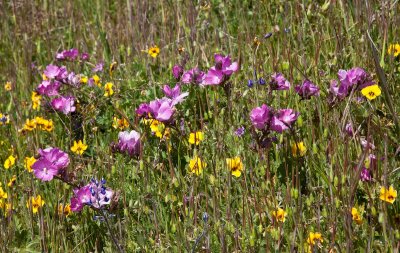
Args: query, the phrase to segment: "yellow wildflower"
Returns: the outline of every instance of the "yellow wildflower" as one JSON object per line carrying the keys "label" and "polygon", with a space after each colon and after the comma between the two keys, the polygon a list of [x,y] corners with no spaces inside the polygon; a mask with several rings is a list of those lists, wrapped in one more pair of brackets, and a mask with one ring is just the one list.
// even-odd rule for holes
{"label": "yellow wildflower", "polygon": [[88,146],[83,143],[82,140],[77,141],[79,142],[75,141],[74,142],[74,143],[72,147],[71,146],[71,151],[79,155],[82,155],[87,148]]}
{"label": "yellow wildflower", "polygon": [[115,93],[114,92],[112,88],[113,87],[113,83],[109,82],[105,84],[104,89],[105,91],[104,96],[107,97],[111,96]]}
{"label": "yellow wildflower", "polygon": [[86,84],[88,81],[88,77],[84,76],[83,75],[80,79],[80,83]]}
{"label": "yellow wildflower", "polygon": [[6,193],[0,185],[0,200],[3,199],[7,199],[8,195],[7,196],[7,191]]}
{"label": "yellow wildflower", "polygon": [[299,157],[303,157],[306,153],[307,149],[303,142],[297,142],[299,143],[294,143],[292,146],[292,153],[294,157],[301,156]]}
{"label": "yellow wildflower", "polygon": [[397,191],[392,187],[394,186],[390,186],[389,189],[386,189],[386,187],[382,186],[380,192],[380,199],[389,203],[393,204],[397,196]]}
{"label": "yellow wildflower", "polygon": [[396,43],[397,44],[390,44],[388,48],[388,54],[393,55],[395,56],[393,57],[396,57],[400,55],[400,44]]}
{"label": "yellow wildflower", "polygon": [[241,171],[243,171],[243,164],[240,157],[235,157],[233,158],[228,158],[226,159],[226,163],[231,172],[233,176],[238,177],[242,176],[241,175]]}
{"label": "yellow wildflower", "polygon": [[11,91],[12,89],[11,81],[10,83],[9,81],[5,83],[7,84],[4,85],[5,90],[7,91]]}
{"label": "yellow wildflower", "polygon": [[315,245],[316,241],[323,242],[323,239],[321,233],[317,232],[316,233],[312,232],[311,231],[307,240],[307,243],[310,245]]}
{"label": "yellow wildflower", "polygon": [[155,46],[151,47],[148,51],[148,53],[151,57],[156,58],[160,52],[160,50],[158,46]]}
{"label": "yellow wildflower", "polygon": [[9,181],[7,185],[9,187],[13,187],[17,178],[16,175],[13,175],[11,179]]}
{"label": "yellow wildflower", "polygon": [[281,222],[285,222],[285,217],[287,216],[287,212],[283,209],[282,208],[278,208],[277,210],[272,212],[272,214],[277,221]]}
{"label": "yellow wildflower", "polygon": [[358,212],[357,208],[353,207],[351,210],[352,218],[357,224],[362,224],[363,220],[362,222],[362,215]]}
{"label": "yellow wildflower", "polygon": [[195,174],[198,175],[202,174],[203,170],[207,165],[202,159],[197,156],[194,157],[194,158],[190,160],[189,164],[190,172]]}
{"label": "yellow wildflower", "polygon": [[35,119],[29,120],[31,119],[26,119],[25,125],[23,126],[23,130],[26,130],[31,131],[36,128],[37,124],[36,120]]}
{"label": "yellow wildflower", "polygon": [[31,156],[33,157],[25,157],[24,161],[24,165],[25,169],[29,172],[32,172],[33,171],[32,166],[37,160],[36,161],[35,157]]}
{"label": "yellow wildflower", "polygon": [[375,84],[375,85],[368,86],[362,89],[361,91],[362,95],[366,97],[368,100],[372,100],[381,95],[381,90],[379,86]]}
{"label": "yellow wildflower", "polygon": [[113,73],[116,68],[118,63],[115,61],[111,63],[109,69],[109,73],[111,77]]}
{"label": "yellow wildflower", "polygon": [[129,122],[124,118],[118,119],[117,117],[113,117],[113,125],[112,123],[113,128],[122,130],[129,127]]}
{"label": "yellow wildflower", "polygon": [[34,214],[36,214],[41,207],[45,204],[45,202],[39,194],[37,197],[32,197],[28,200],[26,205],[28,209],[32,208],[33,215]]}
{"label": "yellow wildflower", "polygon": [[15,163],[15,159],[17,158],[12,155],[11,155],[5,160],[4,164],[4,168],[7,169],[11,168]]}
{"label": "yellow wildflower", "polygon": [[199,145],[202,140],[203,142],[204,138],[204,133],[200,131],[198,131],[194,133],[190,133],[189,138],[189,140],[188,140],[190,144],[192,144]]}
{"label": "yellow wildflower", "polygon": [[72,213],[70,204],[66,204],[65,207],[61,204],[59,204],[58,208],[58,212],[59,216],[63,216],[63,214],[66,218],[67,217]]}
{"label": "yellow wildflower", "polygon": [[101,87],[102,86],[100,82],[100,77],[98,75],[94,75],[92,78],[95,84],[99,87]]}
{"label": "yellow wildflower", "polygon": [[46,120],[42,126],[42,129],[46,131],[51,132],[54,128],[53,121],[51,120]]}
{"label": "yellow wildflower", "polygon": [[41,103],[41,99],[42,97],[37,92],[33,91],[31,97],[32,104],[32,108],[35,110],[39,110],[40,108]]}
{"label": "yellow wildflower", "polygon": [[42,74],[42,78],[45,82],[46,80],[47,82],[48,78],[43,72]]}

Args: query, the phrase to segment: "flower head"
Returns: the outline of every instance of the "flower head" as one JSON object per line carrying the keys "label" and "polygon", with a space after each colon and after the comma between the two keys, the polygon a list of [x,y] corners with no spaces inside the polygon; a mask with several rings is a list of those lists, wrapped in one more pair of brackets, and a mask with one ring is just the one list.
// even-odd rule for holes
{"label": "flower head", "polygon": [[66,60],[70,60],[72,61],[76,59],[79,55],[79,51],[77,49],[73,48],[69,50],[65,50],[61,52],[56,55],[56,59],[60,61]]}
{"label": "flower head", "polygon": [[382,186],[380,190],[380,199],[389,203],[393,204],[397,196],[397,191],[392,187],[394,186],[390,186],[388,190],[386,187]]}
{"label": "flower head", "polygon": [[105,206],[110,204],[111,200],[114,195],[114,191],[109,188],[105,186],[106,181],[103,179],[99,181],[93,178],[90,183],[80,188],[74,190],[74,196],[71,200],[71,211],[78,212],[82,210],[85,205],[91,206],[96,209],[101,209]]}
{"label": "flower head", "polygon": [[226,159],[226,163],[233,176],[238,177],[240,177],[242,172],[244,168],[243,169],[243,164],[240,157],[236,157],[232,158],[228,158]]}
{"label": "flower head", "polygon": [[63,216],[67,217],[72,213],[71,209],[71,205],[69,203],[64,206],[63,204],[59,204],[58,209],[58,214],[59,216]]}
{"label": "flower head", "polygon": [[362,219],[362,215],[358,212],[357,208],[353,207],[351,210],[352,219],[358,224],[362,224],[363,220]]}
{"label": "flower head", "polygon": [[201,84],[204,78],[204,72],[200,71],[200,69],[196,67],[183,73],[182,77],[181,78],[181,82],[184,83],[188,84],[190,83],[197,84]]}
{"label": "flower head", "polygon": [[172,99],[172,103],[175,104],[181,103],[184,99],[184,98],[188,96],[190,94],[187,92],[181,93],[180,87],[181,86],[177,85],[173,88],[167,85],[164,85],[163,90],[165,96],[171,99]]}
{"label": "flower head", "polygon": [[301,97],[301,98],[306,100],[311,98],[313,96],[318,96],[319,94],[319,88],[309,80],[307,79],[305,79],[301,85],[297,85],[295,88],[296,93]]}
{"label": "flower head", "polygon": [[396,57],[400,55],[400,44],[396,43],[397,44],[390,44],[388,48],[388,54],[390,55],[394,55],[392,56]]}
{"label": "flower head", "polygon": [[366,169],[368,168],[363,167],[361,171],[360,176],[361,181],[368,182],[372,180],[372,176],[370,170]]}
{"label": "flower head", "polygon": [[40,195],[39,195],[35,197],[31,197],[26,204],[27,208],[32,210],[33,214],[36,214],[38,212],[39,208],[44,207],[42,206],[46,203],[45,202]]}
{"label": "flower head", "polygon": [[77,141],[79,142],[75,141],[74,142],[72,148],[71,146],[71,151],[79,155],[82,155],[87,148],[88,146],[83,143],[82,140]]}
{"label": "flower head", "polygon": [[292,155],[295,157],[303,157],[306,153],[307,149],[303,142],[297,142],[299,143],[294,143],[292,146]]}
{"label": "flower head", "polygon": [[282,208],[278,208],[277,210],[272,212],[273,217],[277,220],[275,221],[281,222],[285,222],[286,216],[287,216],[287,212],[283,209]]}
{"label": "flower head", "polygon": [[4,87],[6,91],[11,91],[12,89],[11,81],[10,83],[9,81],[5,83]]}
{"label": "flower head", "polygon": [[361,91],[362,95],[366,97],[368,100],[372,100],[381,95],[381,90],[379,86],[375,84],[375,85],[368,86],[362,89]]}
{"label": "flower head", "polygon": [[32,172],[33,171],[32,166],[37,160],[36,160],[34,156],[30,157],[25,157],[24,161],[24,165],[25,169],[29,172]]}
{"label": "flower head", "polygon": [[188,140],[190,144],[192,144],[199,145],[204,139],[204,133],[201,131],[196,131],[198,132],[191,133],[189,134],[189,138]]}
{"label": "flower head", "polygon": [[200,157],[196,156],[194,158],[190,160],[189,164],[190,172],[197,175],[197,176],[201,174],[202,174],[203,170],[207,165]]}
{"label": "flower head", "polygon": [[61,112],[65,114],[68,114],[75,111],[76,109],[76,107],[74,105],[75,101],[73,97],[62,97],[61,95],[61,97],[53,99],[51,102],[52,107],[56,110]]}
{"label": "flower head", "polygon": [[316,241],[323,242],[322,234],[318,232],[314,233],[315,232],[311,232],[310,231],[309,236],[307,240],[307,243],[310,245],[315,245]]}
{"label": "flower head", "polygon": [[0,200],[5,199],[9,198],[8,197],[7,191],[6,193],[0,185]]}
{"label": "flower head", "polygon": [[118,119],[120,118],[114,117],[113,118],[113,122],[112,124],[113,128],[122,130],[129,127],[129,122],[124,118]]}
{"label": "flower head", "polygon": [[59,94],[59,88],[61,87],[61,83],[59,81],[53,80],[44,80],[43,82],[38,85],[37,89],[36,89],[39,94],[49,96],[55,96]]}
{"label": "flower head", "polygon": [[250,118],[253,125],[255,127],[258,129],[264,129],[267,125],[269,122],[271,118],[271,114],[272,114],[270,109],[267,105],[263,104],[261,107],[257,107],[252,110],[250,114]]}
{"label": "flower head", "polygon": [[273,75],[272,73],[270,84],[272,90],[289,90],[290,86],[290,82],[286,80],[286,78],[282,75],[284,74],[278,73],[274,73]]}
{"label": "flower head", "polygon": [[211,67],[208,72],[204,77],[203,81],[202,82],[203,85],[219,85],[223,83],[227,80],[228,80],[231,75],[238,70],[239,67],[237,62],[231,62],[231,60],[230,56],[224,56],[220,54],[214,54],[215,62],[216,62],[215,66]]}
{"label": "flower head", "polygon": [[156,58],[160,52],[160,50],[158,46],[154,46],[148,49],[148,53],[151,57]]}
{"label": "flower head", "polygon": [[120,152],[127,152],[130,156],[138,155],[140,151],[141,142],[140,141],[140,134],[133,130],[129,132],[127,131],[120,132],[118,135],[118,142],[117,146]]}
{"label": "flower head", "polygon": [[242,127],[237,128],[234,133],[236,136],[241,137],[243,134],[244,136],[245,130],[244,126],[240,126]]}
{"label": "flower head", "polygon": [[299,113],[295,112],[291,109],[280,109],[276,115],[272,117],[271,124],[271,129],[274,131],[281,133],[285,130],[289,129],[293,123],[298,119]]}
{"label": "flower head", "polygon": [[62,169],[66,168],[69,164],[70,160],[68,154],[64,152],[57,148],[50,147],[43,150],[39,150],[40,157],[37,160],[32,166],[35,176],[39,179],[43,181],[48,181],[52,180],[54,176],[58,175]]}
{"label": "flower head", "polygon": [[12,187],[13,187],[16,181],[17,177],[18,176],[14,175],[12,177],[7,184],[7,186],[11,188]]}
{"label": "flower head", "polygon": [[113,83],[109,82],[105,84],[104,88],[105,92],[104,95],[105,97],[109,97],[113,95],[114,93],[113,89],[112,86],[113,88]]}
{"label": "flower head", "polygon": [[32,108],[35,110],[39,110],[41,103],[41,94],[40,96],[37,92],[33,91],[31,97],[32,104]]}
{"label": "flower head", "polygon": [[5,160],[4,164],[4,168],[7,169],[11,168],[15,163],[16,157],[15,157],[12,155],[11,155]]}
{"label": "flower head", "polygon": [[172,69],[172,73],[173,75],[176,80],[179,80],[183,74],[184,69],[183,68],[181,65],[174,65]]}

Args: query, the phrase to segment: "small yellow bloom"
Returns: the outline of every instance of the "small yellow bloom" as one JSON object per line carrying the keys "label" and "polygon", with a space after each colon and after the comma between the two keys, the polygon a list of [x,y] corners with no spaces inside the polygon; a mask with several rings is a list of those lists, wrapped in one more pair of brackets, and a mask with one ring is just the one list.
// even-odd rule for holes
{"label": "small yellow bloom", "polygon": [[192,144],[199,145],[202,140],[203,142],[204,138],[204,133],[200,131],[198,131],[194,133],[190,133],[189,138],[189,140],[188,140],[190,144]]}
{"label": "small yellow bloom", "polygon": [[66,204],[65,207],[61,204],[59,204],[58,208],[58,212],[59,216],[63,216],[67,217],[72,213],[71,209],[70,204]]}
{"label": "small yellow bloom", "polygon": [[202,159],[197,156],[194,157],[194,158],[190,160],[189,164],[190,172],[196,174],[197,176],[201,174],[202,174],[203,170],[207,165]]}
{"label": "small yellow bloom", "polygon": [[32,156],[33,157],[25,157],[24,161],[24,165],[25,169],[29,172],[32,172],[33,171],[32,166],[37,160]]}
{"label": "small yellow bloom", "polygon": [[114,71],[117,67],[118,63],[115,61],[111,63],[109,69],[109,73],[111,77]]}
{"label": "small yellow bloom", "polygon": [[13,187],[17,178],[16,175],[13,175],[11,179],[9,181],[7,185],[7,186],[11,188],[12,187]]}
{"label": "small yellow bloom", "polygon": [[6,85],[5,83],[4,87],[6,91],[11,91],[12,89],[12,87],[11,82],[6,82]]}
{"label": "small yellow bloom", "polygon": [[312,232],[311,231],[307,240],[307,243],[310,245],[315,245],[316,241],[318,241],[322,243],[323,241],[323,239],[321,233],[317,232],[316,233]]}
{"label": "small yellow bloom", "polygon": [[381,90],[379,86],[375,84],[375,85],[368,86],[362,89],[361,91],[362,95],[364,95],[368,100],[372,100],[381,95]]}
{"label": "small yellow bloom", "polygon": [[83,75],[80,79],[80,83],[86,84],[88,81],[88,77],[84,76]]}
{"label": "small yellow bloom", "polygon": [[115,93],[114,92],[112,88],[113,87],[113,83],[109,82],[105,84],[104,89],[105,91],[104,96],[107,97],[111,96]]}
{"label": "small yellow bloom", "polygon": [[0,201],[0,208],[3,209],[4,209],[4,216],[7,217],[9,213],[11,213],[13,208],[11,203],[4,203],[1,199]]}
{"label": "small yellow bloom", "polygon": [[113,117],[113,125],[112,123],[113,128],[117,129],[117,128],[121,130],[125,130],[124,129],[129,127],[129,122],[124,118],[118,119],[117,117]]}
{"label": "small yellow bloom", "polygon": [[301,156],[299,157],[303,157],[306,153],[307,149],[303,142],[297,142],[299,143],[294,143],[292,146],[292,153],[294,157]]}
{"label": "small yellow bloom", "polygon": [[6,193],[0,185],[0,200],[3,199],[7,199],[8,195],[7,196],[7,191]]}
{"label": "small yellow bloom", "polygon": [[36,116],[38,117],[34,117],[36,118],[34,119],[37,125],[44,125],[45,124],[47,120],[42,117]]}
{"label": "small yellow bloom", "polygon": [[382,200],[390,203],[393,204],[397,196],[397,191],[392,187],[394,186],[390,186],[389,189],[386,189],[386,187],[382,186],[380,192],[380,199]]}
{"label": "small yellow bloom", "polygon": [[11,155],[5,160],[4,164],[4,168],[7,169],[11,168],[15,163],[15,159],[17,158],[12,155]]}
{"label": "small yellow bloom", "polygon": [[362,219],[362,215],[358,212],[357,208],[353,207],[351,210],[352,218],[357,224],[362,224],[363,220]]}
{"label": "small yellow bloom", "polygon": [[95,84],[99,87],[101,87],[102,86],[100,82],[100,77],[98,75],[94,75],[92,78]]}
{"label": "small yellow bloom", "polygon": [[30,200],[28,200],[26,205],[28,209],[32,208],[33,215],[34,214],[36,214],[38,212],[39,208],[44,207],[42,206],[46,203],[45,202],[39,194],[37,197],[31,197]]}
{"label": "small yellow bloom", "polygon": [[43,72],[42,74],[42,78],[45,82],[46,80],[47,82],[48,78]]}
{"label": "small yellow bloom", "polygon": [[82,155],[87,148],[88,146],[83,143],[82,140],[77,141],[79,142],[74,141],[74,143],[72,147],[71,146],[71,151],[79,155]]}
{"label": "small yellow bloom", "polygon": [[235,157],[233,158],[228,158],[226,159],[226,163],[231,172],[233,176],[238,177],[240,177],[243,170],[243,164],[240,157]]}
{"label": "small yellow bloom", "polygon": [[37,123],[35,119],[29,120],[31,119],[26,119],[25,125],[23,126],[23,130],[31,131],[35,129],[37,125]]}
{"label": "small yellow bloom", "polygon": [[281,222],[285,222],[285,219],[287,215],[287,213],[284,209],[280,208],[276,209],[278,210],[272,212],[272,214],[277,221]]}
{"label": "small yellow bloom", "polygon": [[151,57],[156,58],[160,52],[160,50],[158,46],[155,46],[151,47],[148,51],[148,53]]}
{"label": "small yellow bloom", "polygon": [[146,125],[150,125],[151,132],[160,139],[163,138],[168,140],[170,137],[170,129],[165,127],[164,123],[154,119],[143,119],[143,123]]}
{"label": "small yellow bloom", "polygon": [[393,57],[396,57],[400,55],[400,44],[396,43],[397,44],[390,44],[388,48],[388,54],[393,55],[395,56]]}
{"label": "small yellow bloom", "polygon": [[48,132],[51,132],[54,128],[53,121],[51,120],[46,120],[42,126],[42,129]]}

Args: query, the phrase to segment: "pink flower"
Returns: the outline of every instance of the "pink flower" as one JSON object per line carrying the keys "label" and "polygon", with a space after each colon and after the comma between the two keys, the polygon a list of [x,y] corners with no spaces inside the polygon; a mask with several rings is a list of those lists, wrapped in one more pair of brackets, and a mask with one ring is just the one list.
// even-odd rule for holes
{"label": "pink flower", "polygon": [[33,171],[35,176],[39,179],[43,181],[48,181],[52,180],[54,176],[59,174],[62,169],[66,168],[69,164],[70,160],[68,154],[64,152],[57,148],[47,148],[43,150],[39,150],[40,157],[32,166]]}
{"label": "pink flower", "polygon": [[183,84],[184,83],[188,84],[191,83],[198,84],[202,83],[204,76],[204,72],[200,71],[199,68],[196,67],[183,73],[181,80]]}
{"label": "pink flower", "polygon": [[305,79],[301,85],[297,85],[295,88],[296,93],[304,99],[306,100],[311,98],[313,96],[318,96],[319,94],[319,88],[310,81],[311,80]]}
{"label": "pink flower", "polygon": [[263,104],[261,107],[257,107],[252,110],[250,114],[250,118],[253,125],[254,126],[258,129],[263,129],[268,125],[271,118],[271,112],[267,105]]}
{"label": "pink flower", "polygon": [[300,113],[296,112],[295,112],[291,109],[282,109],[276,114],[278,115],[273,116],[271,122],[271,130],[281,133],[285,130],[287,130],[297,119]]}
{"label": "pink flower", "polygon": [[280,73],[274,73],[273,75],[272,73],[270,84],[272,90],[289,90],[290,86],[290,82],[286,80],[284,76]]}
{"label": "pink flower", "polygon": [[140,148],[141,144],[140,139],[140,134],[133,130],[129,132],[127,131],[120,132],[118,135],[118,146],[117,146],[120,152],[127,152],[130,156],[137,155],[140,153]]}
{"label": "pink flower", "polygon": [[175,79],[179,80],[183,74],[184,69],[183,68],[181,65],[175,65],[174,67],[173,65],[172,72]]}
{"label": "pink flower", "polygon": [[202,80],[202,85],[219,85],[223,83],[228,80],[231,75],[238,70],[238,63],[236,62],[231,63],[231,60],[229,56],[224,56],[219,54],[215,54],[214,56],[216,64],[216,65],[210,68],[208,72],[204,77],[203,82]]}
{"label": "pink flower", "polygon": [[60,53],[59,52],[56,56],[56,59],[60,61],[67,60],[74,60],[78,57],[79,53],[77,49],[73,48],[69,50],[65,50]]}
{"label": "pink flower", "polygon": [[184,98],[188,96],[190,94],[187,92],[181,93],[179,84],[178,86],[177,84],[172,90],[168,85],[164,85],[163,90],[164,93],[167,97],[172,99],[172,104],[176,104],[181,103],[184,99]]}
{"label": "pink flower", "polygon": [[43,80],[41,84],[39,84],[37,88],[37,92],[42,95],[51,96],[55,96],[59,94],[58,91],[62,84],[59,82],[55,80],[51,81],[47,80]]}
{"label": "pink flower", "polygon": [[160,99],[154,100],[149,103],[150,114],[151,112],[152,117],[162,122],[169,122],[172,118],[172,117],[175,112],[175,108],[173,107],[174,105],[172,100],[167,98],[164,98]]}
{"label": "pink flower", "polygon": [[75,102],[73,97],[62,97],[61,95],[61,97],[53,99],[51,102],[52,107],[56,110],[59,111],[63,112],[65,114],[69,114],[70,112],[74,112],[76,109],[75,105],[74,107],[74,102]]}

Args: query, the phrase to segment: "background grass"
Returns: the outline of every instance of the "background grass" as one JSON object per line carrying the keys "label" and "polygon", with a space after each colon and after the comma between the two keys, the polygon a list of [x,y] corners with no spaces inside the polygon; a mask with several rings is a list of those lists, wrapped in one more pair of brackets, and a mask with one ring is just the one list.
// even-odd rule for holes
{"label": "background grass", "polygon": [[[14,87],[11,92],[2,90],[0,97],[0,112],[10,114],[11,124],[0,127],[1,139],[0,160],[4,161],[13,152],[18,157],[16,166],[8,170],[1,168],[0,180],[14,206],[13,213],[0,216],[0,248],[2,252],[116,252],[111,239],[113,235],[126,252],[274,252],[304,252],[309,231],[321,232],[324,240],[322,252],[395,252],[399,250],[399,200],[390,205],[379,200],[380,185],[393,185],[399,191],[399,137],[384,95],[371,102],[357,103],[347,100],[331,109],[326,100],[330,80],[337,78],[338,70],[360,66],[377,78],[367,33],[367,29],[379,51],[379,60],[384,69],[395,110],[399,111],[399,61],[387,55],[388,43],[399,42],[399,5],[397,1],[209,1],[73,1],[0,1],[0,83],[10,81]],[[232,90],[228,97],[222,88],[186,86],[191,96],[179,107],[178,122],[183,119],[185,123],[184,131],[173,130],[169,144],[173,148],[168,152],[167,143],[151,135],[148,128],[136,121],[134,111],[139,104],[162,96],[161,88],[164,83],[175,84],[170,71],[174,64],[186,62],[186,69],[196,66],[206,69],[214,64],[213,55],[217,52],[229,54],[242,65],[240,71],[232,76]],[[105,70],[114,60],[119,64],[112,77],[105,71],[101,76],[102,82],[113,81],[117,92],[111,99],[104,98],[102,90],[85,89],[72,91],[81,102],[77,119],[52,113],[44,107],[38,112],[31,109],[30,94],[41,81],[41,73],[48,64],[53,63],[56,52],[73,47],[90,54],[90,63],[105,62]],[[69,169],[75,172],[79,181],[86,182],[93,176],[107,178],[109,186],[119,192],[119,203],[112,211],[111,232],[103,222],[93,220],[94,212],[88,209],[65,218],[57,215],[58,203],[69,202],[73,189],[56,180],[46,183],[40,182],[24,169],[22,158],[38,154],[36,149],[54,145],[69,153],[72,161]],[[278,108],[292,108],[301,113],[294,132],[278,135],[279,141],[267,150],[257,148],[252,138],[249,111],[263,103]],[[135,124],[135,128],[145,136],[143,156],[138,160],[112,153],[109,144],[117,139],[118,131],[111,127],[113,116],[123,111]],[[255,70],[258,77],[269,79],[269,74],[275,71],[283,72],[293,86],[307,77],[321,88],[321,96],[302,102],[294,91],[269,93],[265,86],[246,87],[247,79],[253,79]],[[360,136],[369,136],[377,148],[372,152],[380,159],[371,183],[360,182],[354,170],[365,155],[360,145]],[[55,122],[55,130],[50,133],[35,131],[24,135],[18,132],[26,119],[44,115]],[[77,121],[82,125],[85,140],[89,147],[82,158],[68,151],[79,133],[72,124]],[[225,159],[238,155],[243,159],[245,170],[241,178],[232,178],[225,164]],[[197,177],[188,173],[188,160],[199,153],[208,164],[203,174]],[[27,198],[39,194],[47,201],[39,215],[32,215],[26,207]],[[303,159],[295,159],[291,153],[291,145],[295,139],[303,141],[309,150]],[[187,144],[188,133],[202,129],[206,139],[198,148]],[[354,224],[349,211],[354,204],[365,208],[363,225]],[[68,70],[90,75],[91,64],[66,63]],[[289,213],[284,223],[275,223],[270,213],[280,206]],[[347,138],[342,133],[342,126],[350,120],[358,130],[356,138]],[[156,59],[150,58],[143,50],[157,44],[162,50]],[[240,139],[232,133],[240,126],[245,126],[247,132]],[[6,186],[12,175],[17,175],[17,183],[11,188]],[[210,216],[206,223],[201,219],[205,212]],[[262,42],[257,48],[254,43],[254,36]],[[272,38],[263,39],[268,32],[273,32]],[[178,53],[181,47],[185,48],[185,53]]]}

